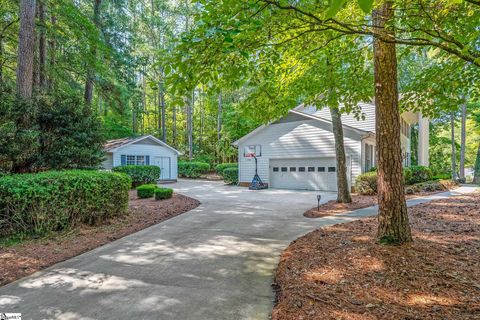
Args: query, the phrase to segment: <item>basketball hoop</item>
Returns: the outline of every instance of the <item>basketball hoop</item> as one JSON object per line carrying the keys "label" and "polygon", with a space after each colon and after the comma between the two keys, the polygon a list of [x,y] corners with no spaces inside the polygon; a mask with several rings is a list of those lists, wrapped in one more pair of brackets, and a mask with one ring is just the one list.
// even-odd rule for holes
{"label": "basketball hoop", "polygon": [[250,158],[254,158],[256,156],[255,153],[248,153],[244,155],[246,156],[244,157]]}

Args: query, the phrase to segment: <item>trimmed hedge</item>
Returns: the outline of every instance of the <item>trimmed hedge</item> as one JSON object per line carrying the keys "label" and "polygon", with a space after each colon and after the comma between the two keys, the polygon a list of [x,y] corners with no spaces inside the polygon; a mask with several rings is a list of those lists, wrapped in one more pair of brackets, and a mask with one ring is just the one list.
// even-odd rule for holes
{"label": "trimmed hedge", "polygon": [[377,173],[375,172],[368,172],[358,176],[355,181],[355,188],[358,193],[365,195],[372,195],[377,193]]}
{"label": "trimmed hedge", "polygon": [[173,195],[173,189],[169,188],[157,188],[156,190],[155,188],[154,195],[156,200],[162,200],[171,198]]}
{"label": "trimmed hedge", "polygon": [[158,188],[157,185],[151,184],[145,184],[140,186],[139,186],[136,188],[137,192],[137,196],[140,198],[150,198],[154,196],[154,193],[157,188]]}
{"label": "trimmed hedge", "polygon": [[220,163],[222,164],[218,164],[215,168],[216,173],[221,176],[223,176],[223,171],[228,168],[238,168],[238,163]]}
{"label": "trimmed hedge", "polygon": [[74,226],[79,223],[95,224],[114,216],[126,214],[128,203],[128,195],[131,185],[131,179],[124,174],[101,171],[75,170],[67,171],[52,171],[34,174],[19,174],[0,177],[0,235],[6,235],[19,233],[40,235],[55,231],[64,230]]}
{"label": "trimmed hedge", "polygon": [[198,162],[189,162],[183,161],[178,163],[178,174],[180,177],[193,178],[197,178],[201,176],[202,174],[206,173],[210,170],[210,166],[208,163]]}
{"label": "trimmed hedge", "polygon": [[225,168],[223,172],[223,176],[225,183],[230,184],[238,184],[238,168]]}
{"label": "trimmed hedge", "polygon": [[404,169],[404,173],[405,183],[407,185],[412,185],[418,183],[429,181],[431,181],[433,177],[432,171],[429,167],[421,166],[412,166]]}
{"label": "trimmed hedge", "polygon": [[128,165],[115,167],[111,171],[124,173],[128,175],[132,180],[132,187],[134,188],[140,185],[145,184],[155,183],[159,179],[160,175],[160,167],[153,165]]}

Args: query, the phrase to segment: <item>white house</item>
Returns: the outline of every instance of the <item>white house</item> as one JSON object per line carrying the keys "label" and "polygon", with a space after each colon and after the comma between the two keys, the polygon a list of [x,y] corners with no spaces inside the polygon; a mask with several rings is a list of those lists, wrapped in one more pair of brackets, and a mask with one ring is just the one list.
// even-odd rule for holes
{"label": "white house", "polygon": [[[239,181],[241,185],[249,184],[255,173],[255,160],[246,156],[250,152],[256,153],[258,164],[258,173],[263,182],[274,188],[336,191],[337,187],[335,150],[330,111],[327,107],[318,111],[315,107],[302,105],[294,109],[290,110],[287,116],[273,123],[260,127],[233,143],[238,147],[239,169]],[[375,105],[368,103],[363,103],[359,105],[362,111],[361,121],[353,115],[343,114],[342,118],[349,184],[352,185],[358,175],[367,171],[375,166]],[[410,126],[420,120],[419,145],[419,164],[428,165],[428,119],[424,119],[416,113],[406,112],[401,115],[401,137],[402,151],[405,166],[410,166]]]}
{"label": "white house", "polygon": [[151,135],[138,137],[118,139],[107,141],[104,148],[106,155],[106,159],[103,163],[103,168],[109,170],[116,166],[125,165],[158,165],[161,169],[161,173],[160,180],[177,180],[178,166],[178,157],[181,153],[164,142]]}

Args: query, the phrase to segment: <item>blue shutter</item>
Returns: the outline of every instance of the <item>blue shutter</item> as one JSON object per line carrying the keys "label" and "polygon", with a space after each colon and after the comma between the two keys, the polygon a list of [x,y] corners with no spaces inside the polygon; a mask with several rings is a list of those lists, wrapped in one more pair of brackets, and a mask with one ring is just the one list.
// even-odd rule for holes
{"label": "blue shutter", "polygon": [[150,157],[151,156],[147,155],[145,157],[145,163],[146,165],[150,165]]}
{"label": "blue shutter", "polygon": [[121,164],[122,166],[126,165],[126,155],[121,155]]}

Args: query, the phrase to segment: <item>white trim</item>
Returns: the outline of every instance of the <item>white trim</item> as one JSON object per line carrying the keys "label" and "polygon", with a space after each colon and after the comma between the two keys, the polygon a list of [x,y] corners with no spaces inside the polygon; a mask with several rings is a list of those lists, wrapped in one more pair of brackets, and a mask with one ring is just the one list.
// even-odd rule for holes
{"label": "white trim", "polygon": [[178,155],[182,155],[182,153],[170,146],[161,140],[157,138],[152,135],[146,135],[148,136],[143,136],[131,141],[131,142],[125,144],[113,149],[108,150],[108,152],[117,152],[121,149],[132,144],[134,144],[149,138],[153,140],[160,145],[161,145],[173,151]]}

